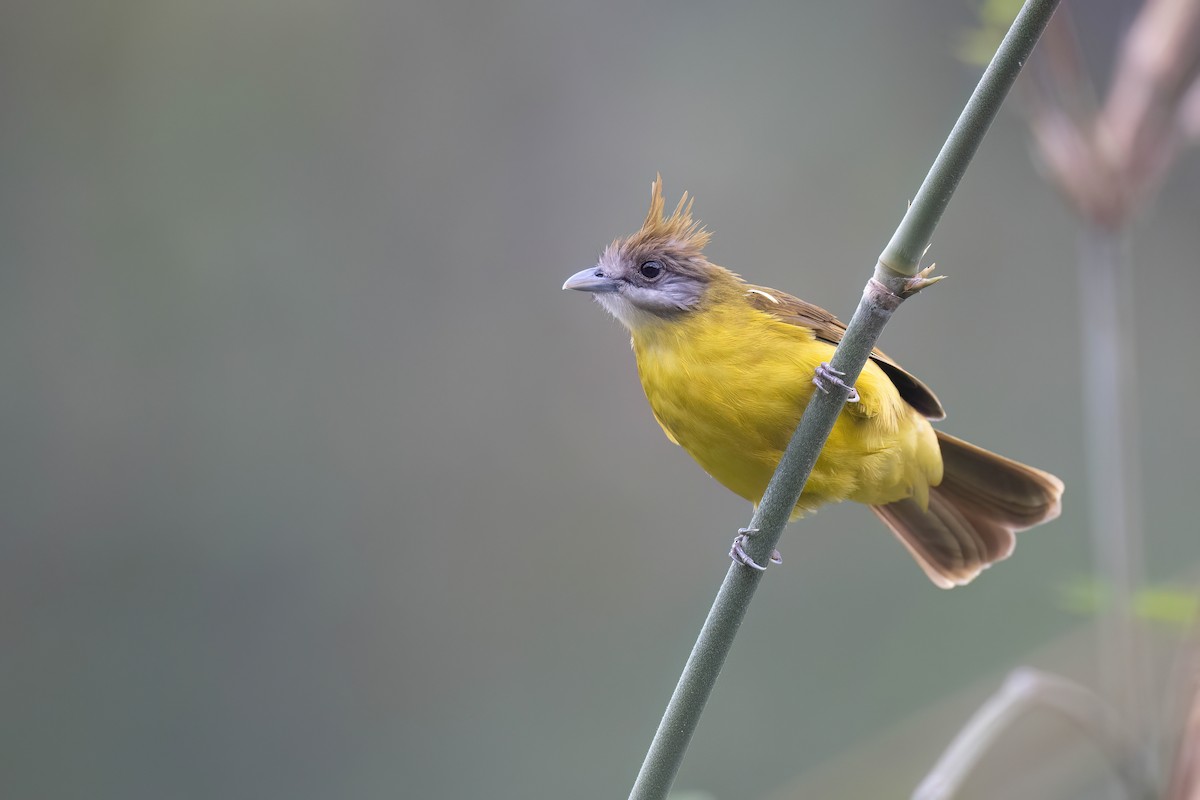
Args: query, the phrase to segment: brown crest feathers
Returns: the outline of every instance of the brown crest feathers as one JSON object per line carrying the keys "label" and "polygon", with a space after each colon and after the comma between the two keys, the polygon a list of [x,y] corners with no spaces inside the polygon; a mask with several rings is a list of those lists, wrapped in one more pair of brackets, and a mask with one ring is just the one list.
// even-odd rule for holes
{"label": "brown crest feathers", "polygon": [[643,242],[654,241],[669,243],[684,250],[692,251],[697,255],[711,239],[711,233],[698,222],[693,220],[691,214],[693,199],[685,191],[670,217],[664,216],[664,203],[661,174],[658,174],[652,186],[652,194],[650,207],[641,229],[635,237]]}
{"label": "brown crest feathers", "polygon": [[661,174],[652,185],[652,194],[650,207],[640,230],[625,238],[614,241],[604,252],[600,260],[613,265],[624,264],[626,269],[632,269],[646,260],[659,260],[670,271],[706,282],[740,283],[740,278],[735,274],[708,261],[703,252],[711,237],[711,233],[691,217],[692,201],[686,191],[670,216],[665,216]]}

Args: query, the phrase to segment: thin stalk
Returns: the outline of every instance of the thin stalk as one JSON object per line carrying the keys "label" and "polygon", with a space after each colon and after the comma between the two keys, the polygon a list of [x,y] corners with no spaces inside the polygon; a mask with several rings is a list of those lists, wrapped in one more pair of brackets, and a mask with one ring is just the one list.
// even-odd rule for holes
{"label": "thin stalk", "polygon": [[[930,283],[918,275],[919,260],[956,186],[1057,5],[1059,0],[1027,0],[967,104],[907,212],[882,255],[830,363],[832,367],[844,373],[847,386],[857,379],[888,318],[904,299]],[[665,712],[631,792],[630,800],[662,800],[670,789],[720,671],[763,573],[736,563],[730,566]],[[846,400],[849,391],[838,387],[826,394],[815,391],[748,527],[758,531],[745,549],[755,561],[765,564],[777,544],[820,452]]]}
{"label": "thin stalk", "polygon": [[1145,654],[1131,617],[1135,592],[1144,580],[1138,395],[1133,318],[1133,272],[1128,231],[1086,225],[1080,233],[1078,270],[1083,348],[1083,384],[1082,401],[1088,469],[1090,517],[1096,573],[1109,583],[1112,604],[1098,626],[1099,683],[1106,695],[1145,745],[1142,755],[1152,770],[1159,726],[1150,687],[1146,684]]}

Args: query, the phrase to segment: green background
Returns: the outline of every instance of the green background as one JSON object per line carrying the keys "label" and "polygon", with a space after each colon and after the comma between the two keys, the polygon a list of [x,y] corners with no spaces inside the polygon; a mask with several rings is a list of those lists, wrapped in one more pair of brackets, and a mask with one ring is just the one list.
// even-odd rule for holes
{"label": "green background", "polygon": [[[624,331],[583,296],[560,291],[561,282],[641,222],[656,171],[671,202],[686,188],[714,234],[713,261],[848,316],[873,265],[978,76],[953,55],[974,17],[966,3],[439,2],[79,2],[9,4],[0,27],[0,772],[6,796],[36,798],[622,798],[727,564],[728,542],[750,511],[661,436],[641,394]],[[676,786],[726,799],[763,797],[841,757],[859,772],[898,770],[894,795],[905,795],[962,721],[958,714],[921,729],[919,758],[897,766],[853,759],[874,737],[975,684],[986,690],[1037,650],[1089,622],[1062,606],[1062,587],[1090,573],[1080,382],[1075,219],[1038,176],[1019,115],[1003,112],[946,214],[930,254],[949,279],[902,308],[881,346],[935,388],[948,409],[947,431],[1062,475],[1068,486],[1062,519],[1023,537],[1013,558],[965,590],[937,591],[866,508],[833,507],[788,530],[707,711]],[[1164,580],[1195,563],[1196,369],[1200,169],[1184,160],[1135,231],[1137,382],[1142,388],[1148,573]],[[1080,33],[1101,74],[1123,15],[1107,6]],[[1093,644],[1085,632],[1076,644],[1085,678]]]}

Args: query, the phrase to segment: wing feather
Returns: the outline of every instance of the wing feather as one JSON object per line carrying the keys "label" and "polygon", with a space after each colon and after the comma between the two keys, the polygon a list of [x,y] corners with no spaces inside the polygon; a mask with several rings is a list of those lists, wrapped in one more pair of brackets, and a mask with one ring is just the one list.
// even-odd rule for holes
{"label": "wing feather", "polygon": [[[845,324],[824,309],[781,291],[760,286],[748,285],[746,291],[747,300],[754,308],[774,316],[784,322],[813,330],[817,338],[836,346],[841,341],[846,329]],[[945,416],[945,411],[935,394],[922,382],[878,349],[874,349],[870,357],[889,377],[905,401],[928,419],[941,421]]]}

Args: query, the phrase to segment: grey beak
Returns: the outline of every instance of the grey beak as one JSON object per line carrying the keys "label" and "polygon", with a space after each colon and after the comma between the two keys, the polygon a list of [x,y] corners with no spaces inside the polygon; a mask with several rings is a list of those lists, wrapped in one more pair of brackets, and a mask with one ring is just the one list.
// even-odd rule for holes
{"label": "grey beak", "polygon": [[564,290],[571,289],[593,293],[614,293],[618,291],[618,282],[604,275],[598,267],[590,267],[576,273],[566,280],[562,287]]}

